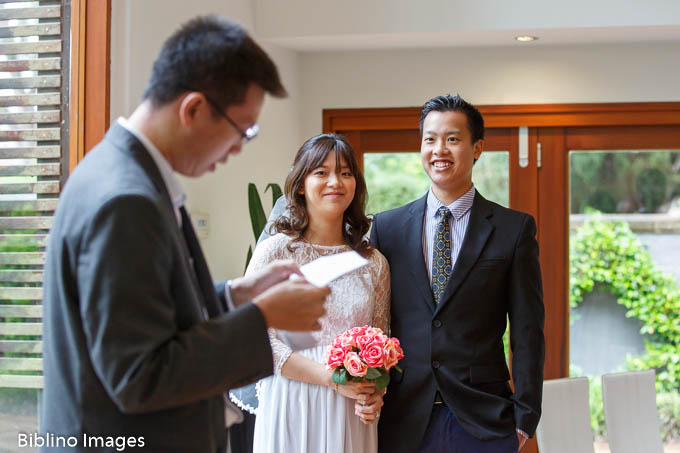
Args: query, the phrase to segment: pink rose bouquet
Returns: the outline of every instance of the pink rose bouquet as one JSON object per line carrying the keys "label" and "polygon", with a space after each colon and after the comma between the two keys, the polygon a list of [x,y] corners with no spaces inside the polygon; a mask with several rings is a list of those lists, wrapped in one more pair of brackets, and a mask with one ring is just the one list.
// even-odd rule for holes
{"label": "pink rose bouquet", "polygon": [[364,380],[374,382],[377,388],[382,390],[389,384],[390,378],[389,370],[393,367],[401,373],[401,369],[397,365],[398,361],[405,356],[397,338],[386,336],[381,329],[368,326],[350,328],[338,336],[326,350],[326,359],[327,369],[333,370],[332,378],[334,383],[345,385],[347,381],[357,381]]}

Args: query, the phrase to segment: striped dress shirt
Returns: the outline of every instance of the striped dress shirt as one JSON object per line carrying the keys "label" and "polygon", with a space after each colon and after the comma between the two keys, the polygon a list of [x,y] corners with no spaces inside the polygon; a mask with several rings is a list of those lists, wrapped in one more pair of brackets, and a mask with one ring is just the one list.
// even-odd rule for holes
{"label": "striped dress shirt", "polygon": [[447,206],[437,199],[430,187],[428,194],[426,204],[425,216],[422,236],[423,244],[424,257],[427,267],[429,279],[432,280],[432,275],[433,245],[436,234],[437,226],[441,217],[437,212],[440,207],[445,206],[451,211],[452,215],[450,219],[451,243],[451,264],[453,269],[455,269],[455,264],[462,245],[469,221],[471,209],[475,195],[474,184],[466,193],[449,205]]}

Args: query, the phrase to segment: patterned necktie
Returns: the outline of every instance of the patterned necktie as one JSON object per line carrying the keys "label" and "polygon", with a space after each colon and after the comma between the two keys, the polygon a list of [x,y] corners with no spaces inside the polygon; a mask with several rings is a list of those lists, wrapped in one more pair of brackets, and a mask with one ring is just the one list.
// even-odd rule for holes
{"label": "patterned necktie", "polygon": [[432,268],[432,288],[435,302],[438,304],[452,272],[451,257],[451,234],[449,220],[452,214],[447,207],[441,206],[437,212],[441,217],[437,227],[436,234],[434,240]]}

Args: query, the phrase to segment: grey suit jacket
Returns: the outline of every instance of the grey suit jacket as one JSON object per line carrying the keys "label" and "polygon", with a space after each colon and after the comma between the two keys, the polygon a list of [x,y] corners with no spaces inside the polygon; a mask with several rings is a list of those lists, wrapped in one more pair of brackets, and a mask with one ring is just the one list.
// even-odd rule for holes
{"label": "grey suit jacket", "polygon": [[[63,190],[48,244],[44,285],[44,391],[40,432],[79,438],[77,450],[85,450],[83,436],[142,437],[145,451],[173,451],[216,452],[226,445],[223,391],[270,375],[273,371],[272,356],[264,318],[258,308],[249,303],[233,312],[226,311],[206,321],[203,293],[161,175],[147,151],[138,140],[117,123],[77,167]],[[117,451],[113,446],[100,451]]]}

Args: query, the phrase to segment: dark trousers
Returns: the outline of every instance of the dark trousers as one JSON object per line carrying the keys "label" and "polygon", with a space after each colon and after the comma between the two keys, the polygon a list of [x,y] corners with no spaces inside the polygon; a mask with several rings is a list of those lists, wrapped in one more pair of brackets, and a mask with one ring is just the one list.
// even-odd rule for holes
{"label": "dark trousers", "polygon": [[248,412],[243,411],[244,421],[240,424],[233,425],[229,430],[229,436],[231,449],[232,453],[252,453],[253,449],[254,426],[256,417]]}
{"label": "dark trousers", "polygon": [[486,441],[475,438],[464,430],[448,407],[444,404],[439,404],[434,406],[424,438],[417,453],[517,453],[519,445],[516,433],[501,439]]}

